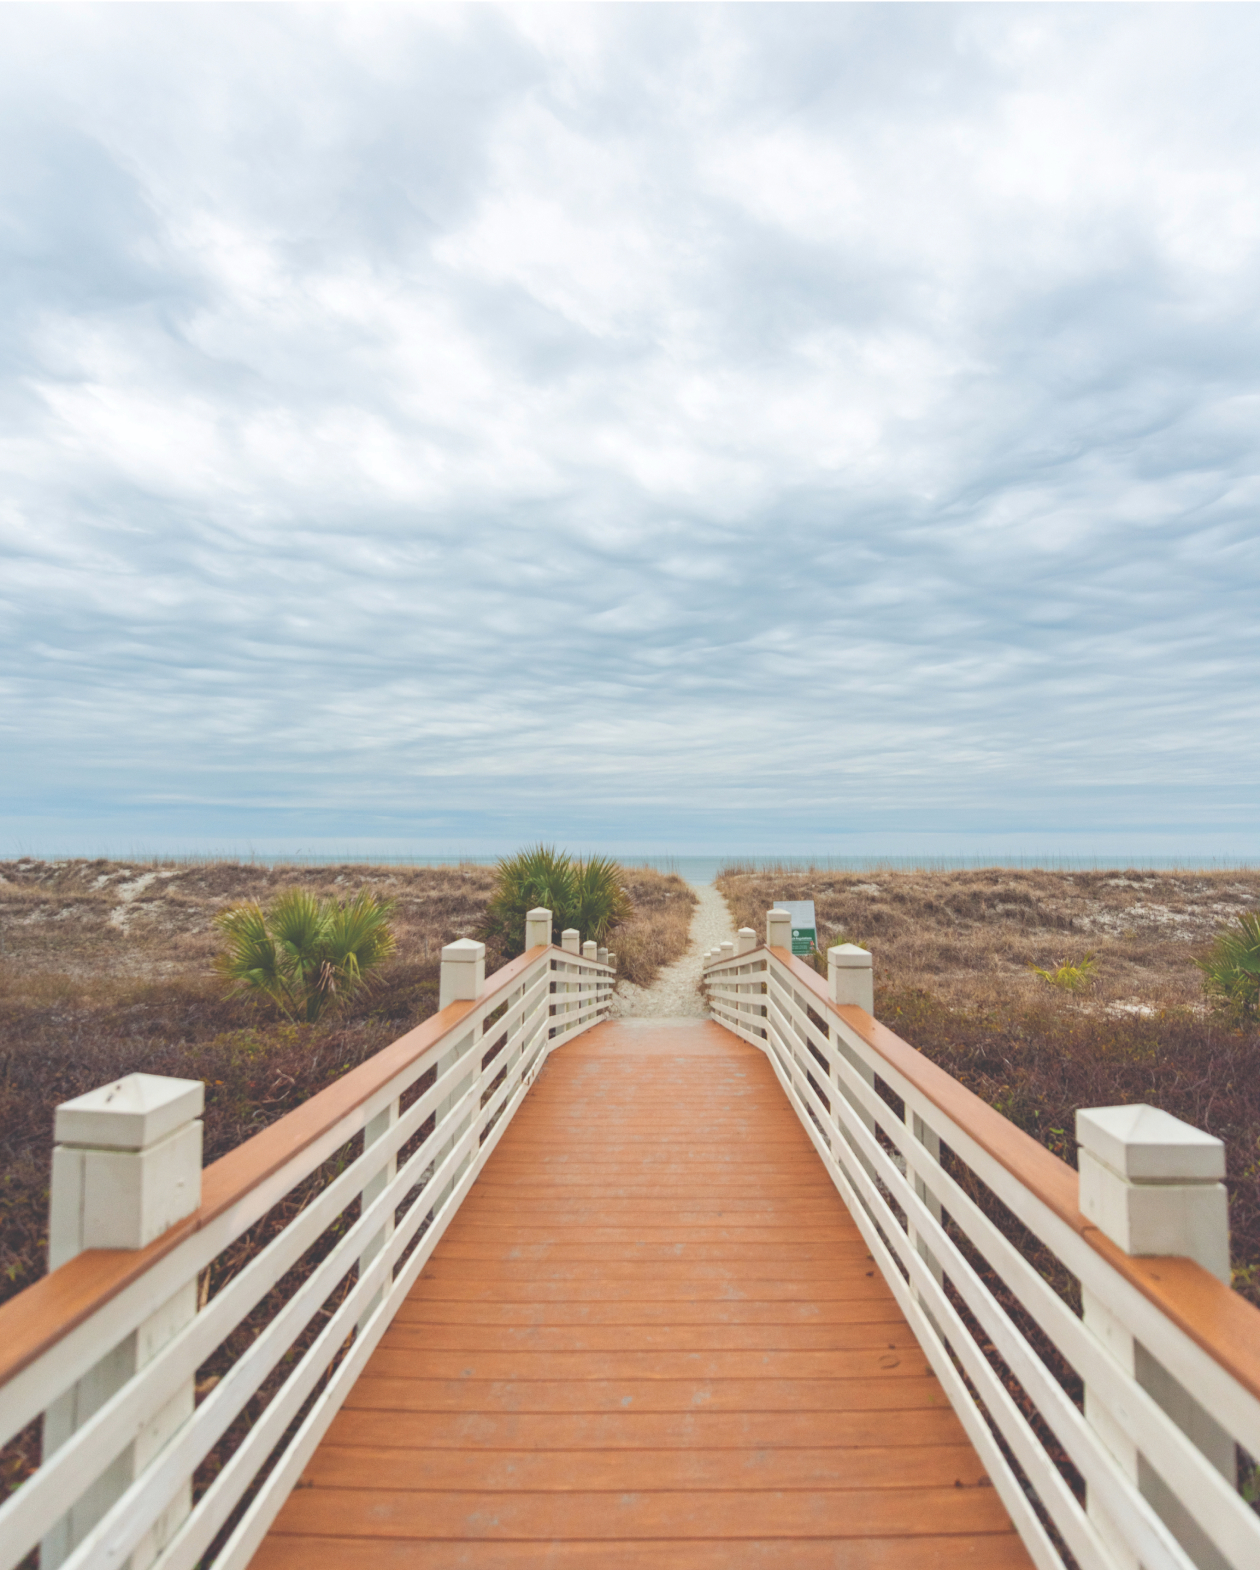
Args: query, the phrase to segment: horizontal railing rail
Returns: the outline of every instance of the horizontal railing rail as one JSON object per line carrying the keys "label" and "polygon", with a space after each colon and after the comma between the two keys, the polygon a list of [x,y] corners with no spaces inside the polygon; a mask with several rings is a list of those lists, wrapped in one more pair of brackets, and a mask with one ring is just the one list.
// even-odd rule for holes
{"label": "horizontal railing rail", "polygon": [[[872,1017],[870,956],[848,946],[832,951],[828,981],[788,950],[784,914],[775,912],[765,946],[746,928],[739,942],[706,957],[704,981],[713,1017],[763,1051],[841,1193],[1038,1567],[1166,1570],[1253,1570],[1260,1565],[1260,1520],[1240,1491],[1240,1468],[1260,1453],[1260,1313],[1188,1253],[1199,1251],[1217,1268],[1227,1242],[1207,1236],[1226,1205],[1221,1185],[1157,1179],[1143,1188],[1083,1150],[1082,1165],[1102,1194],[1102,1219],[1086,1213],[1077,1173]],[[1190,1206],[1198,1220],[1185,1247],[1139,1258],[1108,1236],[1122,1207]],[[1217,1142],[1155,1112],[1169,1127],[1173,1160],[1224,1159]],[[1106,1124],[1109,1113],[1082,1112],[1077,1131]]]}
{"label": "horizontal railing rail", "polygon": [[[552,1049],[606,1017],[615,975],[605,950],[578,951],[574,933],[552,948],[548,912],[533,912],[530,950],[484,981],[484,948],[466,941],[443,950],[442,1008],[435,1016],[204,1171],[200,1205],[142,1248],[87,1247],[0,1310],[0,1443],[43,1420],[43,1461],[0,1508],[0,1566],[12,1570],[39,1544],[42,1567],[244,1567]],[[108,1098],[190,1084],[135,1075],[139,1088],[125,1082],[58,1110],[67,1122],[96,1118],[79,1149],[59,1145],[58,1157],[93,1161],[109,1181],[148,1180],[143,1162],[169,1165],[180,1130],[139,1151],[96,1150],[110,1116]],[[248,1324],[246,1345],[196,1397],[195,1377]],[[242,1238],[247,1251],[209,1294],[213,1270]],[[297,1192],[304,1201],[295,1215],[267,1228],[269,1214]],[[58,1159],[54,1159],[53,1235],[58,1236]],[[210,1456],[214,1464],[193,1498],[193,1479]],[[78,1193],[79,1221],[92,1204]]]}

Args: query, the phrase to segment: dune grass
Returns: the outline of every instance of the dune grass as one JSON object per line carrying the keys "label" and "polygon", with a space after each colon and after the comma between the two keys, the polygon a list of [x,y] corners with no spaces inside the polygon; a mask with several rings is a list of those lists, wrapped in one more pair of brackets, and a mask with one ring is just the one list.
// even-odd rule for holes
{"label": "dune grass", "polygon": [[765,912],[779,900],[815,900],[822,947],[850,939],[873,951],[876,1016],[1025,1130],[1074,1166],[1074,1112],[1081,1107],[1148,1102],[1222,1138],[1227,1149],[1234,1287],[1260,1305],[1260,1034],[1210,1010],[1199,965],[1217,931],[1260,903],[1260,874],[1241,870],[1180,871],[1119,870],[986,869],[865,873],[726,871],[717,881],[738,923],[765,935]]}

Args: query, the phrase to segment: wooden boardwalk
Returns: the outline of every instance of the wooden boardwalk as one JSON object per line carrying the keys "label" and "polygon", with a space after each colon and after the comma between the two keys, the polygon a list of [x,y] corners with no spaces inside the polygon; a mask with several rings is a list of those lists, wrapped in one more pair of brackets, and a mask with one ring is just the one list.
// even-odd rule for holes
{"label": "wooden boardwalk", "polygon": [[592,1566],[610,1570],[767,1569],[924,1570],[938,1566],[1022,1570],[1031,1563],[861,1238],[761,1054],[712,1022],[675,1026],[646,1021],[606,1024],[555,1052],[437,1249],[254,1559],[256,1570],[346,1570]]}

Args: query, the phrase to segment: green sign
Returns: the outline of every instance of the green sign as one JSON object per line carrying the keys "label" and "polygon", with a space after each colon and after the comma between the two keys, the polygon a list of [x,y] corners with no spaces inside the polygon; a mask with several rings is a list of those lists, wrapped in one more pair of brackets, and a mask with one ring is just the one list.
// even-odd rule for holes
{"label": "green sign", "polygon": [[817,948],[817,932],[814,901],[780,902],[775,907],[787,912],[791,919],[791,953],[798,956],[809,956]]}

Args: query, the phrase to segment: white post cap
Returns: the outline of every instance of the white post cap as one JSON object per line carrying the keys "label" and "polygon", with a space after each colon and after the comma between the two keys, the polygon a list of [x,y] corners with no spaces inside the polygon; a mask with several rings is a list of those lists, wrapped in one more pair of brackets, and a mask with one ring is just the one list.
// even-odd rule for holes
{"label": "white post cap", "polygon": [[615,951],[610,951],[607,956],[607,962],[611,967],[615,969],[617,964],[617,955]]}
{"label": "white post cap", "polygon": [[441,950],[439,1009],[446,1008],[451,1002],[478,999],[484,991],[485,973],[485,944],[476,940],[463,938],[446,945]]}
{"label": "white post cap", "polygon": [[484,943],[468,938],[462,938],[443,946],[440,957],[444,963],[474,963],[478,960],[484,960],[486,950]]}
{"label": "white post cap", "polygon": [[583,955],[587,960],[598,961],[599,945],[593,940],[587,940],[582,946],[582,951]]}
{"label": "white post cap", "polygon": [[870,952],[848,942],[827,950],[829,991],[831,1000],[836,1006],[856,1006],[873,1015],[874,1008],[873,991],[873,958]]}
{"label": "white post cap", "polygon": [[141,1249],[200,1206],[203,1128],[198,1116],[204,1100],[203,1082],[137,1073],[64,1103],[56,1109],[49,1210],[49,1269],[55,1269],[87,1248]]}
{"label": "white post cap", "polygon": [[580,952],[580,930],[571,928],[563,930],[561,941],[561,945],[564,950],[575,954]]}
{"label": "white post cap", "polygon": [[609,962],[609,952],[605,946],[598,949],[598,960],[600,964],[607,965]]}
{"label": "white post cap", "polygon": [[1219,1181],[1227,1174],[1224,1142],[1160,1109],[1144,1104],[1101,1108],[1081,1109],[1076,1112],[1076,1137],[1079,1145],[1128,1182]]}
{"label": "white post cap", "polygon": [[741,954],[749,952],[757,947],[757,938],[755,930],[750,928],[740,928],[737,935],[737,952]]}
{"label": "white post cap", "polygon": [[56,1107],[53,1139],[60,1144],[94,1148],[136,1151],[147,1149],[181,1126],[199,1118],[204,1106],[204,1082],[136,1072],[110,1084],[93,1090]]}
{"label": "white post cap", "polygon": [[1157,1108],[1139,1104],[1119,1107],[1080,1109],[1076,1113],[1080,1211],[1125,1253],[1134,1256],[1179,1256],[1192,1258],[1228,1285],[1230,1278],[1228,1199],[1224,1185],[1225,1155],[1223,1142]]}
{"label": "white post cap", "polygon": [[728,960],[734,957],[735,951],[735,944],[730,941],[725,941],[720,946],[719,952],[721,960]]}
{"label": "white post cap", "polygon": [[551,910],[543,907],[538,907],[527,912],[526,919],[525,942],[526,949],[537,947],[551,947],[553,919]]}
{"label": "white post cap", "polygon": [[791,948],[791,916],[789,912],[776,909],[767,912],[767,947]]}

